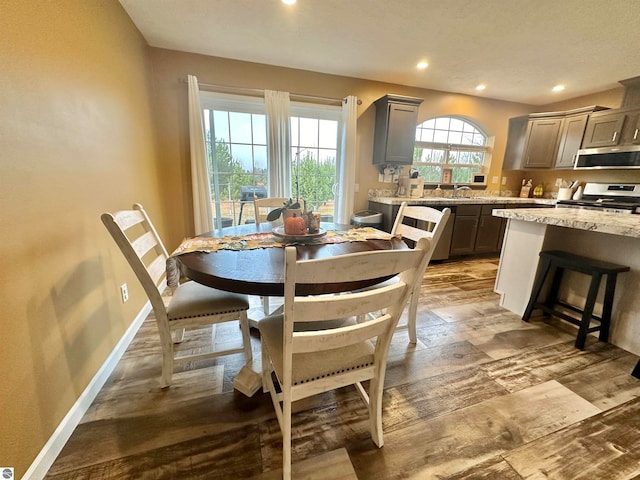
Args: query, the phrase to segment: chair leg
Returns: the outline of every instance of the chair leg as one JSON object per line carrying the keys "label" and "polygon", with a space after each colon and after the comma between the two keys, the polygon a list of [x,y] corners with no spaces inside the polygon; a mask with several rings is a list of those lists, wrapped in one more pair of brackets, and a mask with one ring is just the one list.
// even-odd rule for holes
{"label": "chair leg", "polygon": [[242,311],[240,315],[240,319],[239,319],[245,357],[245,360],[247,364],[251,363],[253,358],[252,353],[251,343],[249,331],[250,330],[246,311]]}
{"label": "chair leg", "polygon": [[382,447],[384,443],[383,439],[382,416],[382,401],[383,385],[378,376],[370,381],[369,398],[369,414],[371,425],[371,438],[378,448]]}
{"label": "chair leg", "polygon": [[263,306],[263,311],[265,315],[270,315],[270,310],[269,297],[267,296],[263,296],[261,297]]}
{"label": "chair leg", "polygon": [[408,319],[408,323],[409,343],[415,345],[417,342],[417,313],[418,301],[419,297],[418,292],[414,291],[411,295],[409,304]]}
{"label": "chair leg", "polygon": [[172,349],[168,350],[165,349],[163,352],[162,377],[162,388],[167,388],[171,386],[172,382],[172,377],[174,364],[173,351]]}
{"label": "chair leg", "polygon": [[291,480],[291,466],[292,462],[291,441],[291,423],[292,406],[290,401],[284,400],[282,405],[283,409],[283,426],[282,430],[283,442],[283,480]]}
{"label": "chair leg", "polygon": [[262,373],[262,385],[263,393],[269,392],[269,382],[271,375],[271,368],[269,358],[266,347],[264,343],[261,338],[261,361],[262,365],[261,369]]}
{"label": "chair leg", "polygon": [[585,344],[592,315],[601,279],[601,273],[593,273],[585,304],[581,321],[575,345],[576,348],[583,350]]}
{"label": "chair leg", "polygon": [[174,344],[179,344],[183,342],[185,333],[185,329],[181,327],[181,329],[176,330],[174,334],[173,341]]}

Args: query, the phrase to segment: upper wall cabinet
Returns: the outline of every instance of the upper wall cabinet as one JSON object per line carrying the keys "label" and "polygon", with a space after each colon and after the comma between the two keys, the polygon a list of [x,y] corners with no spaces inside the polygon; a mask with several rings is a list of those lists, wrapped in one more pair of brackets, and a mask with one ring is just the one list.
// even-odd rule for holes
{"label": "upper wall cabinet", "polygon": [[522,160],[522,168],[526,169],[531,168],[549,168],[554,165],[558,148],[558,143],[563,120],[561,116],[554,117],[530,119],[528,123],[524,152]]}
{"label": "upper wall cabinet", "polygon": [[375,101],[376,113],[373,159],[373,165],[407,165],[413,163],[414,147],[419,105],[423,102],[423,99],[389,94]]}
{"label": "upper wall cabinet", "polygon": [[560,138],[555,165],[555,169],[562,169],[573,168],[577,153],[580,148],[582,143],[586,125],[589,117],[587,113],[571,115],[564,118],[560,134]]}
{"label": "upper wall cabinet", "polygon": [[626,108],[594,113],[590,117],[587,123],[582,148],[593,148],[623,145],[630,145],[640,143],[640,136],[639,132],[640,122],[640,108]]}
{"label": "upper wall cabinet", "polygon": [[503,170],[518,170],[548,168],[570,168],[582,143],[587,121],[591,112],[602,110],[603,107],[591,106],[564,112],[556,112],[538,113],[510,119],[507,143],[503,165]]}

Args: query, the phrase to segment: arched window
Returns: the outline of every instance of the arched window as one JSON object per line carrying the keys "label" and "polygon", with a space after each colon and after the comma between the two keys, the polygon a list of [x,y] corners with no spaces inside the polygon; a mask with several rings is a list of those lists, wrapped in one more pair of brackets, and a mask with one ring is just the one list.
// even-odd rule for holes
{"label": "arched window", "polygon": [[474,174],[481,172],[489,149],[487,145],[487,136],[476,126],[464,119],[453,116],[445,116],[428,120],[417,126],[413,168],[424,178],[426,183],[437,183],[441,184],[458,183],[471,183]]}

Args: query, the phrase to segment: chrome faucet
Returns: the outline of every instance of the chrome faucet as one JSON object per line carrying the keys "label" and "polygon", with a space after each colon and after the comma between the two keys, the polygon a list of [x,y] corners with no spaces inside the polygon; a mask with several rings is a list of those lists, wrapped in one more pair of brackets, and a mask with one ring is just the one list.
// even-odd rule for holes
{"label": "chrome faucet", "polygon": [[471,188],[468,186],[460,186],[459,188],[457,184],[454,184],[452,196],[454,198],[459,198],[459,192],[462,191],[469,190],[470,192]]}

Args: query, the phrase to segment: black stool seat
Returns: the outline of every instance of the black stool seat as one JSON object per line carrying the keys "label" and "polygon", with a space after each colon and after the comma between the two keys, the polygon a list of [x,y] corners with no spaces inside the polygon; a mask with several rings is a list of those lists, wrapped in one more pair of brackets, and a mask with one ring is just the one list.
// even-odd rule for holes
{"label": "black stool seat", "polygon": [[[573,254],[565,251],[551,250],[540,252],[540,260],[530,299],[523,315],[522,319],[528,322],[534,309],[539,308],[545,313],[565,320],[579,327],[575,347],[583,350],[587,334],[592,332],[599,331],[599,340],[607,342],[608,338],[615,287],[618,273],[629,271],[631,267],[607,262]],[[592,276],[584,307],[580,308],[559,300],[558,294],[563,274],[565,269]],[[601,318],[592,314],[603,275],[607,277]],[[548,274],[553,268],[555,271],[549,292],[544,301],[537,301]],[[558,306],[581,315],[580,320],[556,308]],[[599,322],[598,326],[590,327],[592,319]]]}

